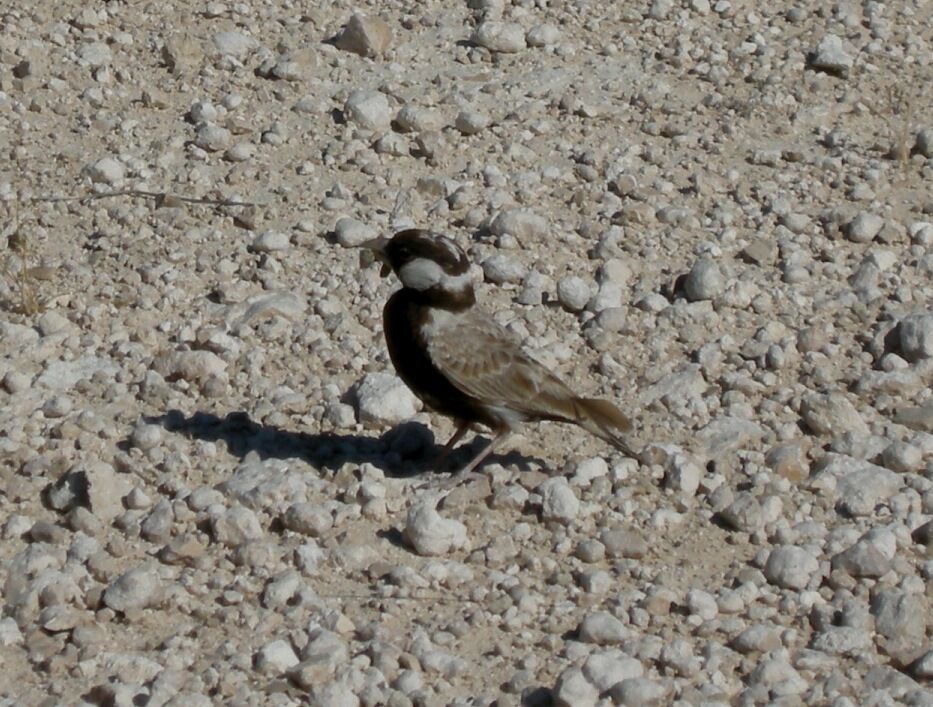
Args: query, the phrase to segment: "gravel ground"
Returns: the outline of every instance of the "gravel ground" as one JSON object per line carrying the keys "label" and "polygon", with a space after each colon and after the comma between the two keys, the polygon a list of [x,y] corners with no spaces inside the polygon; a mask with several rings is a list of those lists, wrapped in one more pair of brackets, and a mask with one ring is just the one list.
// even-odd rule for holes
{"label": "gravel ground", "polygon": [[[6,250],[0,288],[0,704],[237,705],[822,705],[933,705],[933,196],[933,8],[928,1],[848,2],[445,0],[411,3],[33,1],[0,7],[0,189]],[[576,428],[532,425],[485,468],[485,480],[441,493],[431,460],[453,425],[425,412],[391,372],[381,334],[381,308],[395,283],[360,265],[358,243],[409,224],[443,231],[469,249],[482,304],[582,394],[613,398],[635,419],[640,460],[622,458]],[[467,460],[482,438],[456,454]]]}

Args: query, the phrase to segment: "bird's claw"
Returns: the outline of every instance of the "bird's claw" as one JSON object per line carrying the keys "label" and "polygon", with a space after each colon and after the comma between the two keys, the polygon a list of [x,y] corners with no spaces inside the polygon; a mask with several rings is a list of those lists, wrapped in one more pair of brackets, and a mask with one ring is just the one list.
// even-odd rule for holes
{"label": "bird's claw", "polygon": [[450,491],[464,484],[481,477],[479,473],[471,471],[459,471],[452,474],[446,479],[442,480],[436,484],[431,484],[436,488],[440,490]]}

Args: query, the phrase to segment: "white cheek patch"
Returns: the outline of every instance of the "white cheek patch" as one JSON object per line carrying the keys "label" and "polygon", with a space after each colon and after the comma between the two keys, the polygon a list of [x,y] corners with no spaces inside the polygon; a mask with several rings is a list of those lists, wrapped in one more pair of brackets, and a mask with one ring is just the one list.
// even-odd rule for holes
{"label": "white cheek patch", "polygon": [[437,284],[445,278],[445,274],[440,266],[434,261],[424,258],[416,258],[399,269],[398,276],[402,283],[406,287],[421,291],[426,290]]}

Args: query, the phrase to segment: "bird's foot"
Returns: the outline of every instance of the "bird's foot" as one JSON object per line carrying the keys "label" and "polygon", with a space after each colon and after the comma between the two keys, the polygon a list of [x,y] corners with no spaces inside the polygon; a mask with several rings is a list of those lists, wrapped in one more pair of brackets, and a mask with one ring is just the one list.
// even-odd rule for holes
{"label": "bird's foot", "polygon": [[473,471],[461,470],[452,474],[446,479],[441,480],[435,484],[431,484],[435,488],[448,491],[470,482],[480,479],[483,475],[478,472]]}

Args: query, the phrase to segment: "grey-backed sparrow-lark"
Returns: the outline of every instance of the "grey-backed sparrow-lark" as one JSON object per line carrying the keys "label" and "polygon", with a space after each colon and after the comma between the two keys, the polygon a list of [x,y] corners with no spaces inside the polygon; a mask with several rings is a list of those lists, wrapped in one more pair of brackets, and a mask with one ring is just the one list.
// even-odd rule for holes
{"label": "grey-backed sparrow-lark", "polygon": [[551,371],[525,353],[514,336],[496,322],[477,305],[466,253],[449,237],[420,229],[407,229],[389,238],[379,237],[364,244],[382,264],[383,277],[393,270],[403,286],[389,298],[383,313],[383,326],[389,354],[399,376],[429,409],[454,419],[458,428],[444,449],[444,458],[474,423],[480,423],[494,430],[494,439],[452,478],[458,480],[473,470],[524,422],[545,420],[577,424],[629,456],[635,456],[621,435],[631,429],[631,422],[613,403],[600,399],[579,397]]}

